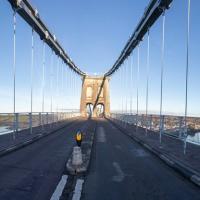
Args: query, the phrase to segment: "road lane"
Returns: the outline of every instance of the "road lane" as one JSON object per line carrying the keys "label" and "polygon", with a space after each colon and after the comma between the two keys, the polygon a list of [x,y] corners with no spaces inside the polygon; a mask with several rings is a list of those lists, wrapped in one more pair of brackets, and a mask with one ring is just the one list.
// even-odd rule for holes
{"label": "road lane", "polygon": [[188,200],[200,200],[200,192],[198,188],[180,176],[154,156],[138,144],[122,133],[106,120],[102,120],[98,122],[97,131],[90,169],[84,183],[82,195],[82,200],[110,200],[112,199],[119,200],[123,199],[128,200],[161,200],[171,200],[175,199]]}
{"label": "road lane", "polygon": [[31,199],[43,200],[50,199],[51,196],[62,175],[67,159],[75,142],[74,137],[75,132],[80,128],[85,126],[86,123],[92,124],[94,122],[87,122],[84,120],[80,120],[73,124],[32,144],[15,152],[9,154],[5,156],[0,158],[0,200],[33,200]]}

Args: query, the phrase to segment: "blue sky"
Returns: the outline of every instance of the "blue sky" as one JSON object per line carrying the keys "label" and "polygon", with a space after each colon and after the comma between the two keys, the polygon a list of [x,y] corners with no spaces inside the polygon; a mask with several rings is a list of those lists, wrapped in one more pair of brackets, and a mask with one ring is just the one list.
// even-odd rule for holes
{"label": "blue sky", "polygon": [[[64,0],[58,0],[47,4],[46,1],[36,0],[31,0],[31,3],[38,9],[40,16],[56,36],[74,62],[83,70],[91,74],[95,73],[102,74],[110,68],[118,56],[141,17],[145,8],[148,4],[149,0],[103,0],[99,1],[89,0],[76,0],[72,1]],[[169,113],[182,114],[184,111],[184,85],[186,58],[186,42],[187,0],[174,0],[170,10],[166,14],[166,43],[165,60],[164,83],[164,97],[163,106],[164,112]],[[13,107],[12,98],[13,94],[12,89],[13,24],[12,23],[12,10],[8,2],[5,0],[0,2],[0,48],[2,49],[0,55],[0,112],[12,112]],[[17,15],[17,37],[16,41],[17,49],[17,62],[16,93],[17,91],[16,107],[18,112],[30,112],[30,74],[31,52],[31,28]],[[191,0],[191,26],[190,49],[189,109],[190,115],[200,115],[199,101],[200,101],[199,87],[200,83],[199,77],[200,71],[199,64],[200,40],[199,36],[200,30],[197,26],[200,18],[199,14],[200,4],[199,0]],[[80,80],[76,76],[76,89],[73,93],[74,84],[69,84],[70,80],[70,75],[68,70],[63,66],[66,76],[64,76],[63,89],[57,93],[56,86],[56,75],[53,76],[53,85],[51,89],[50,84],[50,69],[52,65],[55,74],[57,58],[54,55],[51,61],[51,51],[46,46],[46,60],[45,111],[49,111],[50,107],[50,97],[53,93],[53,106],[55,111],[59,103],[60,108],[79,107],[80,85]],[[150,31],[150,70],[149,97],[149,109],[156,112],[159,110],[160,92],[160,77],[161,19],[159,19]],[[129,94],[131,89],[133,96],[133,103],[132,107],[136,109],[136,78],[137,50],[132,53],[133,61],[133,83],[127,78],[129,88],[126,86],[123,91],[119,91],[119,73],[116,74],[111,81],[111,99],[112,109],[119,109],[120,105],[120,97],[124,94]],[[41,90],[42,74],[42,43],[36,35],[34,37],[35,46],[34,81],[34,88],[33,111],[41,111],[41,104],[42,94]],[[140,46],[140,66],[139,97],[140,101],[139,106],[141,111],[145,109],[146,65],[146,53],[147,43],[146,36]],[[59,60],[59,80],[62,80],[62,65]],[[130,67],[127,67],[127,74],[130,73]],[[130,103],[130,94],[126,97]],[[61,86],[63,81],[58,81]]]}

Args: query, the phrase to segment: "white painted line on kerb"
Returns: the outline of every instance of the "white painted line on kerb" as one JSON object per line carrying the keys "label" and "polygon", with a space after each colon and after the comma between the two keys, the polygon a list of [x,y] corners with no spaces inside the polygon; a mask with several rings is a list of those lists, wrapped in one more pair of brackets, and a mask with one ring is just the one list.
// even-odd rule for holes
{"label": "white painted line on kerb", "polygon": [[6,151],[10,151],[16,148],[15,146],[13,147],[11,147],[6,150]]}
{"label": "white painted line on kerb", "polygon": [[67,182],[68,175],[67,177],[67,175],[63,175],[61,179],[54,192],[50,200],[59,200],[61,195],[62,195],[63,190]]}
{"label": "white painted line on kerb", "polygon": [[83,186],[84,180],[82,179],[78,179],[76,183],[75,189],[74,192],[72,199],[73,200],[80,200],[81,196],[82,188],[82,184]]}

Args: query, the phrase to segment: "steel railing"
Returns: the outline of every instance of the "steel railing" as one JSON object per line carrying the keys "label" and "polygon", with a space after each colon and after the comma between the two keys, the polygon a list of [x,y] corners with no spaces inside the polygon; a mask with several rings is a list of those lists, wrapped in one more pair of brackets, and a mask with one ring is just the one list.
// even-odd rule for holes
{"label": "steel railing", "polygon": [[36,112],[30,113],[26,112],[20,113],[0,113],[0,135],[15,132],[19,132],[17,131],[28,129],[32,129],[33,127],[37,127],[47,125],[49,124],[52,125],[58,122],[63,121],[67,119],[80,116],[80,112],[78,111],[71,111],[69,112]]}

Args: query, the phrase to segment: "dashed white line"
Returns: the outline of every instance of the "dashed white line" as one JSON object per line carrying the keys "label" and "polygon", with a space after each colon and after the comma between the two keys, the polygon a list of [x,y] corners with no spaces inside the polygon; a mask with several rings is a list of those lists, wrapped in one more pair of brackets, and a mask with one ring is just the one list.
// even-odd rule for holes
{"label": "dashed white line", "polygon": [[62,195],[63,190],[67,182],[68,175],[67,177],[67,175],[63,175],[61,179],[54,192],[50,200],[59,200],[61,195]]}
{"label": "dashed white line", "polygon": [[116,182],[122,182],[125,177],[125,175],[120,166],[119,163],[115,162],[113,162],[113,166],[115,169],[117,173],[117,175],[113,176],[112,180]]}
{"label": "dashed white line", "polygon": [[106,141],[106,138],[104,128],[102,127],[98,127],[97,134],[98,132],[98,138],[97,136],[98,142],[103,143],[107,142]]}
{"label": "dashed white line", "polygon": [[83,186],[84,180],[82,179],[78,179],[76,183],[75,189],[74,192],[72,199],[73,200],[80,200],[81,196],[82,188],[82,184]]}

